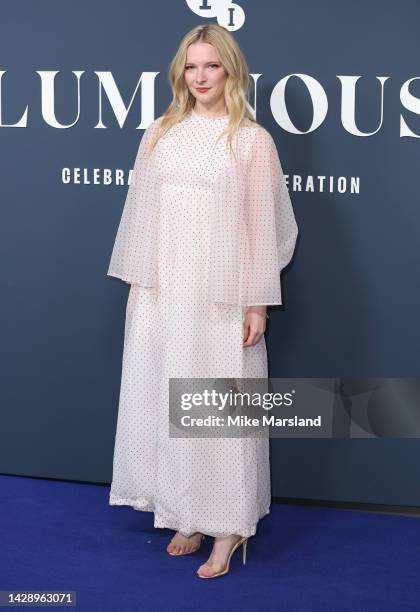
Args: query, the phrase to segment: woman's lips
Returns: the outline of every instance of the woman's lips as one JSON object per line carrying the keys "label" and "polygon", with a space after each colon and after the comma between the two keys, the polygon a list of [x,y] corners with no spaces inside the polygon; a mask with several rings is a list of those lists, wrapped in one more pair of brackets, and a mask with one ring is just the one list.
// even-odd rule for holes
{"label": "woman's lips", "polygon": [[209,88],[196,88],[198,92],[199,91],[201,93],[203,93],[209,90]]}

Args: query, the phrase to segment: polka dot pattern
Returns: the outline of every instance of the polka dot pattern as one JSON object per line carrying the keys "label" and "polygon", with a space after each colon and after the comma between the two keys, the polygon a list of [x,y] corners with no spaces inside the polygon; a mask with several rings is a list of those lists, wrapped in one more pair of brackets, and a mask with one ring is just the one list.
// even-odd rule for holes
{"label": "polka dot pattern", "polygon": [[[185,119],[174,126],[159,141],[149,157],[148,146],[158,128],[161,117],[157,118],[146,130],[140,144],[134,167],[134,177],[128,191],[107,274],[146,288],[158,287],[158,246],[162,200],[169,198],[179,201],[189,197],[208,202],[207,211],[210,238],[208,276],[206,288],[209,303],[246,306],[257,304],[282,304],[280,275],[293,256],[298,231],[288,190],[274,140],[266,129],[257,123],[244,119],[234,139],[234,156],[226,146],[226,135],[217,142],[217,137],[228,125],[228,116],[213,119],[201,116],[193,110]],[[185,251],[195,247],[187,241]],[[190,214],[187,210],[186,223]]]}
{"label": "polka dot pattern", "polygon": [[[243,347],[243,320],[247,303],[220,303],[209,300],[214,229],[211,212],[216,195],[216,184],[220,170],[218,155],[222,155],[215,142],[219,133],[227,125],[227,116],[212,120],[192,111],[182,122],[173,127],[156,149],[155,166],[159,182],[158,232],[154,246],[156,257],[156,277],[153,286],[132,282],[127,303],[121,385],[111,487],[109,501],[110,505],[128,505],[137,510],[154,512],[154,527],[174,529],[188,536],[198,531],[214,537],[238,534],[247,537],[255,534],[259,520],[270,512],[269,438],[169,438],[169,377],[267,377],[267,355],[264,335],[255,346]],[[255,221],[262,233],[272,232],[267,216]],[[266,281],[263,275],[261,287],[249,285],[249,296],[256,296]],[[248,302],[253,304],[276,302],[276,296],[266,293],[269,302],[260,301]],[[264,155],[270,155],[270,148],[264,147]],[[269,160],[262,156],[260,164]]]}

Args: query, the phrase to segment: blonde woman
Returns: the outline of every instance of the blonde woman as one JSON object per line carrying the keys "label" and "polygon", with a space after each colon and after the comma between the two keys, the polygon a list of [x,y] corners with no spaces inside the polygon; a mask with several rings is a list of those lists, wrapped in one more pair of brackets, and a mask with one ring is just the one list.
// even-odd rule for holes
{"label": "blonde woman", "polygon": [[247,100],[249,84],[248,68],[243,54],[232,34],[217,24],[196,27],[184,36],[168,70],[173,97],[166,111],[145,130],[135,161],[134,168],[107,273],[131,284],[127,307],[120,398],[109,503],[154,513],[154,527],[177,531],[166,549],[173,556],[190,554],[198,550],[204,536],[215,538],[209,559],[196,570],[201,579],[227,574],[232,553],[242,545],[245,564],[247,539],[256,533],[258,521],[270,512],[269,438],[177,438],[168,436],[168,399],[169,377],[267,378],[267,359],[265,337],[267,304],[281,304],[280,272],[291,260],[297,236],[297,227],[276,147],[270,133],[253,119]]}

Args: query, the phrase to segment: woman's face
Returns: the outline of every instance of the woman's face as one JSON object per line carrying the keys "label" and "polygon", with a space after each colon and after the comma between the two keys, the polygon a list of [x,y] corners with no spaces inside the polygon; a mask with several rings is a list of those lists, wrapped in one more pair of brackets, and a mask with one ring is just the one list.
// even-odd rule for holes
{"label": "woman's face", "polygon": [[[198,104],[209,109],[214,107],[221,103],[224,107],[224,92],[227,76],[223,67],[217,56],[216,50],[211,44],[198,42],[188,46],[184,73],[185,80],[191,94],[195,97]],[[200,91],[200,88],[206,88],[206,91]]]}

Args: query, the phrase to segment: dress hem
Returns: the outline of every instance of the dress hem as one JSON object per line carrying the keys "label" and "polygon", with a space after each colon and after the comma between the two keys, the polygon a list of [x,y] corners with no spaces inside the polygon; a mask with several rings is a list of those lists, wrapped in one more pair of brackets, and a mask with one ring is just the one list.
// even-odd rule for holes
{"label": "dress hem", "polygon": [[155,504],[151,501],[147,499],[138,499],[122,498],[113,494],[109,494],[109,505],[114,506],[122,506],[124,505],[132,507],[134,510],[154,513],[154,528],[172,529],[188,537],[197,532],[204,534],[211,537],[225,537],[234,533],[243,537],[250,537],[255,535],[257,527],[258,521],[270,513],[270,508],[268,507],[260,514],[257,522],[247,529],[233,527],[231,531],[222,531],[208,530],[203,526],[198,523],[191,525],[182,525],[179,520],[173,519],[159,512]]}

